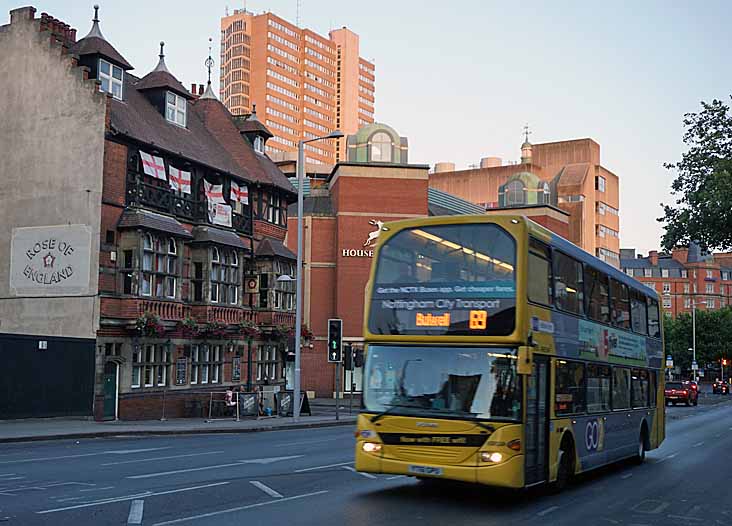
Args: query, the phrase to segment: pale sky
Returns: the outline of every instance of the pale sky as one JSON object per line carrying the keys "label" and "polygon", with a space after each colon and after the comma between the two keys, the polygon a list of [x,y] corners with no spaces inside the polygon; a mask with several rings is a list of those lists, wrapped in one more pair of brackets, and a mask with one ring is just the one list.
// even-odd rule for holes
{"label": "pale sky", "polygon": [[[683,113],[698,110],[700,100],[725,99],[732,93],[732,70],[730,66],[732,2],[720,1],[520,1],[455,0],[451,2],[430,0],[249,0],[245,7],[257,13],[268,10],[294,23],[299,2],[301,25],[326,35],[329,29],[346,26],[361,36],[361,55],[376,63],[376,120],[389,124],[410,140],[410,162],[430,164],[452,160],[460,169],[491,155],[517,161],[524,123],[530,123],[533,143],[590,137],[601,145],[601,163],[620,177],[621,246],[647,251],[658,247],[662,227],[654,220],[661,215],[660,201],[668,202],[672,174],[661,165],[678,160],[683,150]],[[100,0],[101,32],[142,76],[156,66],[159,40],[166,41],[166,64],[185,86],[206,81],[205,66],[209,36],[213,37],[214,57],[218,71],[219,19],[229,9],[244,7],[245,2],[170,0]],[[32,4],[77,28],[80,39],[91,27],[94,0],[38,0]],[[0,0],[0,25],[9,21],[8,11],[29,2]]]}

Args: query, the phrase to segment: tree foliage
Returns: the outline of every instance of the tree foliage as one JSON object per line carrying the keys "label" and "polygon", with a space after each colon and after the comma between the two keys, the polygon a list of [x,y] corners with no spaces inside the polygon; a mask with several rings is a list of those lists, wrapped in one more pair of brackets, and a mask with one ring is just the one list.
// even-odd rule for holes
{"label": "tree foliage", "polygon": [[729,106],[716,99],[710,103],[702,102],[701,112],[685,114],[683,122],[686,130],[682,139],[688,147],[680,162],[665,164],[666,169],[677,171],[672,186],[672,194],[675,204],[663,204],[664,216],[657,220],[665,224],[665,233],[662,240],[663,246],[667,251],[678,245],[687,245],[694,240],[704,249],[731,249],[732,245],[732,119]]}
{"label": "tree foliage", "polygon": [[[696,358],[700,368],[705,368],[710,364],[714,363],[718,364],[721,357],[732,358],[732,308],[728,307],[718,310],[696,310]],[[674,319],[666,315],[664,321],[664,338],[666,354],[673,356],[674,364],[686,370],[691,369],[692,357],[692,314],[681,314]]]}

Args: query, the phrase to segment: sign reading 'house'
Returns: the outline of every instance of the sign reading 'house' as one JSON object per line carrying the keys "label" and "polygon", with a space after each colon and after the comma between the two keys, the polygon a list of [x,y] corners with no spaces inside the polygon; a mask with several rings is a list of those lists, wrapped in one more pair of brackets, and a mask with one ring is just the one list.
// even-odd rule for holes
{"label": "sign reading 'house'", "polygon": [[89,284],[91,233],[90,228],[84,225],[13,228],[11,251],[10,287],[12,293],[16,295],[35,296],[48,296],[81,295],[89,293]]}

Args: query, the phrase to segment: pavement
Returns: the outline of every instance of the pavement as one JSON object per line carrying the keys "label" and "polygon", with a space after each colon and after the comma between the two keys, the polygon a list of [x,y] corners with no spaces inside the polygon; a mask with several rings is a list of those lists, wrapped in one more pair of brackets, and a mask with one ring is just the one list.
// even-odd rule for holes
{"label": "pavement", "polygon": [[199,435],[121,437],[6,444],[0,448],[0,524],[31,526],[42,525],[201,525],[342,525],[485,525],[602,526],[609,525],[668,526],[702,524],[715,526],[732,524],[732,508],[728,453],[732,447],[732,398],[716,404],[669,408],[669,418],[666,441],[640,466],[621,463],[584,475],[568,490],[557,495],[540,488],[514,493],[453,483],[424,484],[403,476],[362,474],[353,471],[353,426],[283,430],[237,435],[212,434]]}
{"label": "pavement", "polygon": [[116,436],[202,434],[221,433],[234,434],[289,429],[312,428],[355,424],[358,406],[355,402],[349,415],[349,405],[341,403],[338,418],[336,418],[334,400],[316,399],[310,403],[313,416],[301,416],[297,423],[290,417],[241,418],[238,422],[232,419],[219,419],[209,422],[202,419],[177,419],[141,421],[118,421],[96,422],[88,418],[60,418],[5,420],[0,420],[0,443],[25,442],[26,441],[112,437]]}

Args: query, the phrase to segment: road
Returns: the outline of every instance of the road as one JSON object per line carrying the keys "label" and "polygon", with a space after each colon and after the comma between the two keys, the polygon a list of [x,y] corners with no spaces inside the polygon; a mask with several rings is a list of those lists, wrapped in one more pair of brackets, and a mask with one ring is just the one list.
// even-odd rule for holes
{"label": "road", "polygon": [[356,526],[429,524],[474,525],[631,525],[732,524],[731,499],[732,401],[717,405],[669,408],[670,417],[667,427],[667,438],[662,447],[650,453],[644,466],[621,464],[585,476],[565,493],[554,495],[542,490],[511,494],[485,488],[448,484],[423,484],[406,477],[374,476],[352,472],[353,428],[343,427],[247,434],[135,438],[131,437],[2,445],[0,452],[0,523],[12,525],[196,525],[342,525]]}

